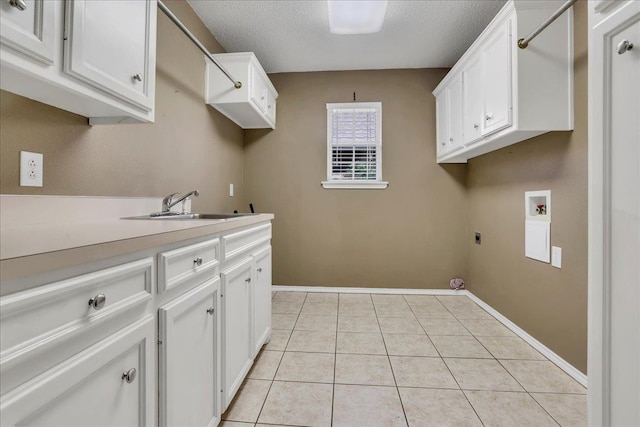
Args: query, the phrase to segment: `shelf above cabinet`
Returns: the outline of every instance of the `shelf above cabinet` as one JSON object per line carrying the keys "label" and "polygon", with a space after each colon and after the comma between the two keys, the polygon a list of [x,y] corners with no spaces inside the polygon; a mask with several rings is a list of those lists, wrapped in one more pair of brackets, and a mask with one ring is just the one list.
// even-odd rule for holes
{"label": "shelf above cabinet", "polygon": [[[573,131],[573,20],[571,8],[561,16],[536,38],[535,43],[523,50],[517,47],[517,40],[527,35],[554,12],[564,2],[560,1],[535,1],[513,0],[508,2],[437,87],[433,92],[437,103],[446,104],[447,108],[437,107],[437,121],[438,163],[465,163],[469,159],[551,131]],[[456,105],[460,97],[457,93],[462,86],[461,107]],[[456,95],[453,104],[450,98],[452,93]],[[454,140],[462,140],[464,144],[457,144]],[[453,144],[447,149],[442,150],[447,144]]]}
{"label": "shelf above cabinet", "polygon": [[242,87],[237,89],[229,79],[215,66],[206,57],[206,102],[244,129],[270,128],[275,130],[276,116],[276,100],[278,94],[262,67],[253,53],[233,53],[213,55],[215,59],[237,79],[242,82]]}

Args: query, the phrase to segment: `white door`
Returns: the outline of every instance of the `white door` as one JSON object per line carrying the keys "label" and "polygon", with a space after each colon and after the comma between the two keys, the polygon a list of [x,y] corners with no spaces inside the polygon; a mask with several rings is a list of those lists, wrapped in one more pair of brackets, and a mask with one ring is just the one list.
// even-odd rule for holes
{"label": "white door", "polygon": [[223,413],[232,400],[251,366],[253,358],[252,327],[251,298],[252,260],[249,256],[246,260],[229,269],[224,270],[221,274],[222,282],[221,294],[222,340],[222,365]]}
{"label": "white door", "polygon": [[463,138],[463,95],[462,74],[458,74],[451,81],[448,87],[446,88],[448,100],[448,133],[449,137],[447,143],[448,145],[447,152],[451,152],[464,147]]}
{"label": "white door", "polygon": [[463,78],[463,104],[464,108],[463,117],[463,122],[464,144],[470,144],[477,141],[482,137],[481,128],[483,121],[483,99],[482,64],[480,55],[475,55],[465,66],[462,72]]}
{"label": "white door", "polygon": [[271,248],[270,246],[253,255],[255,276],[255,282],[253,285],[254,326],[253,331],[253,339],[254,343],[253,356],[255,357],[264,345],[269,339],[271,331],[271,292],[272,285],[271,262]]}
{"label": "white door", "polygon": [[64,51],[64,71],[82,80],[146,111],[153,110],[153,92],[155,88],[155,56],[156,0],[135,1],[113,0],[75,0],[66,2],[66,24],[67,38]]}
{"label": "white door", "polygon": [[159,356],[160,426],[216,426],[220,420],[219,386],[218,323],[218,307],[220,279],[216,277],[160,307],[159,312]]}
{"label": "white door", "polygon": [[588,369],[590,426],[640,426],[640,171],[640,2],[630,1],[595,27],[590,35],[589,64],[590,85],[589,89],[591,126],[589,140],[590,202],[589,221],[589,364]]}
{"label": "white door", "polygon": [[153,316],[148,316],[121,330],[75,356],[4,395],[0,401],[0,426],[43,426],[87,427],[138,426],[143,427],[155,424],[154,409],[155,374],[154,363],[154,331]]}
{"label": "white door", "polygon": [[55,22],[57,2],[41,0],[23,0],[22,3],[16,2],[12,4],[8,1],[0,1],[0,43],[13,48],[44,64],[51,65],[54,61],[54,38],[56,33]]}
{"label": "white door", "polygon": [[511,125],[511,87],[512,83],[511,76],[511,20],[508,20],[489,38],[481,49],[483,68],[484,106],[483,107],[482,134],[485,135]]}
{"label": "white door", "polygon": [[448,112],[447,91],[446,88],[436,97],[436,124],[437,146],[437,156],[439,157],[447,152],[449,136],[448,135]]}

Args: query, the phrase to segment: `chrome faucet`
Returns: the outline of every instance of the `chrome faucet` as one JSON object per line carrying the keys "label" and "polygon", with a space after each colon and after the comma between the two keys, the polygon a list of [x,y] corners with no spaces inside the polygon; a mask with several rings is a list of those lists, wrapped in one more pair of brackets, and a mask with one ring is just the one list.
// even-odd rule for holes
{"label": "chrome faucet", "polygon": [[167,196],[162,200],[162,208],[161,212],[151,214],[151,216],[158,216],[171,214],[170,211],[171,208],[181,202],[183,203],[182,214],[186,213],[185,210],[185,204],[188,199],[192,196],[197,197],[199,196],[199,190],[194,190],[174,200],[174,197],[181,193],[174,193]]}

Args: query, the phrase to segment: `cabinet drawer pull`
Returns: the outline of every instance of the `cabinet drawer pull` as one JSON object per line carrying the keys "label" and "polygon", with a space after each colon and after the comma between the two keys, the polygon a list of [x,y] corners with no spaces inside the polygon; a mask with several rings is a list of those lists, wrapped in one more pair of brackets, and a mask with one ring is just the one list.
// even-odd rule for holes
{"label": "cabinet drawer pull", "polygon": [[21,11],[23,11],[27,9],[27,5],[24,0],[9,0],[9,5]]}
{"label": "cabinet drawer pull", "polygon": [[132,78],[137,81],[140,82],[142,82],[143,77],[142,76],[140,73],[136,73]]}
{"label": "cabinet drawer pull", "polygon": [[209,315],[213,315],[215,311],[215,309],[213,306],[211,307],[206,310]]}
{"label": "cabinet drawer pull", "polygon": [[195,266],[201,266],[203,261],[201,257],[198,257],[194,259],[193,262]]}
{"label": "cabinet drawer pull", "polygon": [[251,282],[251,278],[247,278],[245,281],[246,283],[250,283]]}
{"label": "cabinet drawer pull", "polygon": [[131,383],[135,380],[137,373],[136,369],[134,368],[131,369],[127,371],[122,374],[122,378],[124,381],[125,379],[127,383]]}
{"label": "cabinet drawer pull", "polygon": [[100,310],[105,305],[106,301],[106,297],[104,294],[100,294],[93,297],[88,301],[88,305],[96,310]]}
{"label": "cabinet drawer pull", "polygon": [[257,271],[258,272],[260,273],[264,270],[262,268],[258,268]]}

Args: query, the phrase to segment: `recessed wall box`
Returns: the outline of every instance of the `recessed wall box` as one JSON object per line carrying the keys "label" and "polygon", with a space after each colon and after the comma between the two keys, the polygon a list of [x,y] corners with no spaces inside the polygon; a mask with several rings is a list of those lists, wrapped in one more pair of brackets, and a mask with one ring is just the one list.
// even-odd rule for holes
{"label": "recessed wall box", "polygon": [[535,191],[525,192],[525,256],[546,263],[550,263],[550,239],[551,207],[551,190],[545,190],[543,191]]}

